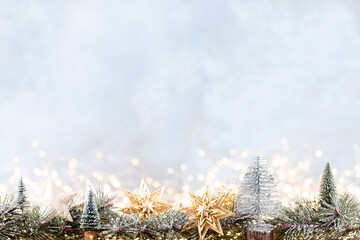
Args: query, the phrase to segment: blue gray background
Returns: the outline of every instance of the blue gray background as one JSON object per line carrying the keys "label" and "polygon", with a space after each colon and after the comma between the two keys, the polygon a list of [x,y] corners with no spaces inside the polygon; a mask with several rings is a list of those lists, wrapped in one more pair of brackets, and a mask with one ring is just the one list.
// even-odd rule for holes
{"label": "blue gray background", "polygon": [[[325,162],[329,159],[335,168],[352,170],[359,161],[360,124],[360,2],[348,0],[299,1],[263,0],[242,1],[186,0],[162,1],[39,1],[10,1],[0,0],[0,157],[2,164],[0,180],[6,183],[17,165],[21,169],[21,173],[35,179],[34,168],[57,170],[60,178],[67,179],[67,164],[70,158],[77,158],[79,171],[87,176],[94,170],[120,176],[127,169],[132,169],[131,158],[138,158],[142,167],[140,175],[161,179],[166,178],[166,169],[186,162],[189,173],[197,174],[206,171],[219,159],[228,156],[231,148],[239,152],[262,153],[269,158],[278,152],[282,154],[280,140],[287,137],[289,162],[294,164],[305,159],[319,162],[310,167],[314,172],[309,174],[317,179]],[[323,157],[316,160],[313,153],[317,148],[323,152]],[[197,155],[200,148],[206,152],[205,157]],[[46,151],[46,157],[38,157],[41,150]],[[101,159],[95,158],[98,151],[104,155]],[[19,163],[12,162],[14,155],[19,157]],[[31,146],[34,140],[40,142],[38,147]],[[247,164],[247,159],[238,159]]]}

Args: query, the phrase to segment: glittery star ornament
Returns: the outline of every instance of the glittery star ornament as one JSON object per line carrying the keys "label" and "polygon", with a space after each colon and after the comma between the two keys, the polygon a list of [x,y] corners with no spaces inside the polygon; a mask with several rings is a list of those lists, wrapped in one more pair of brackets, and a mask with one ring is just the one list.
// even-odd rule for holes
{"label": "glittery star ornament", "polygon": [[234,183],[236,182],[233,181],[229,184],[231,185],[223,185],[219,190],[219,194],[226,195],[228,196],[226,198],[224,202],[226,204],[236,203],[235,202],[239,192],[239,186]]}
{"label": "glittery star ornament", "polygon": [[122,209],[122,211],[129,213],[133,212],[139,215],[139,218],[145,221],[145,219],[152,216],[157,215],[171,208],[171,205],[161,201],[161,197],[164,189],[164,187],[161,188],[152,193],[151,194],[149,190],[143,179],[141,181],[140,188],[138,193],[133,193],[127,190],[125,192],[130,201],[130,206],[126,208]]}
{"label": "glittery star ornament", "polygon": [[203,240],[208,230],[211,229],[222,235],[223,233],[220,222],[219,220],[233,215],[235,214],[225,208],[224,203],[227,197],[227,194],[223,194],[216,196],[211,196],[209,192],[208,186],[202,196],[199,196],[191,192],[190,191],[190,195],[192,206],[188,207],[182,209],[189,214],[189,219],[188,223],[184,226],[184,230],[190,229],[197,226],[200,240]]}
{"label": "glittery star ornament", "polygon": [[76,195],[76,193],[59,193],[59,192],[53,180],[49,180],[48,183],[47,188],[44,199],[42,202],[42,209],[48,211],[46,212],[50,212],[50,215],[44,220],[46,221],[50,220],[56,216],[58,215],[62,217],[68,221],[72,222],[73,220],[69,211],[69,204],[73,199]]}

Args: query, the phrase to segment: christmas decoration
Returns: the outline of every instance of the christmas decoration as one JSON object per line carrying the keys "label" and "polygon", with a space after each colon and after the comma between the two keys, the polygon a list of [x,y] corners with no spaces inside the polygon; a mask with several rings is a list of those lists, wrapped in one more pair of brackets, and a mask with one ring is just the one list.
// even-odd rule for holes
{"label": "christmas decoration", "polygon": [[276,216],[280,209],[280,203],[278,199],[279,198],[273,178],[269,172],[266,162],[262,156],[255,156],[249,166],[244,178],[239,196],[238,211],[243,213],[246,217],[255,218],[256,224],[247,225],[246,236],[248,240],[269,239],[273,240],[273,226],[265,223],[263,218],[272,217]]}
{"label": "christmas decoration", "polygon": [[[99,188],[94,193],[90,185],[86,203],[79,204],[75,202],[68,208],[69,201],[73,198],[73,194],[59,194],[54,183],[50,181],[47,188],[47,192],[41,207],[28,204],[22,210],[20,206],[26,199],[24,184],[20,179],[16,194],[10,194],[0,197],[0,240],[15,239],[28,239],[41,240],[56,239],[61,240],[98,239],[184,239],[269,240],[273,239],[278,240],[338,240],[350,239],[354,240],[360,238],[360,203],[349,191],[339,195],[336,191],[323,191],[325,187],[320,187],[320,192],[332,193],[323,195],[330,196],[331,201],[301,198],[294,199],[294,204],[280,209],[277,199],[274,182],[266,167],[265,161],[260,157],[256,157],[250,165],[237,198],[228,197],[238,189],[234,183],[229,186],[222,186],[215,195],[210,194],[209,186],[201,196],[190,193],[191,206],[179,209],[173,208],[168,204],[160,202],[162,188],[151,194],[142,180],[139,194],[129,194],[137,201],[131,202],[130,208],[135,202],[139,206],[131,211],[127,208],[122,212],[113,212],[111,198]],[[331,169],[328,165],[322,179],[330,179]],[[327,189],[336,189],[335,183],[332,187]],[[159,211],[158,206],[164,207]]]}
{"label": "christmas decoration", "polygon": [[164,202],[160,201],[162,193],[164,189],[163,187],[159,189],[152,193],[151,194],[149,190],[143,179],[141,181],[140,188],[138,194],[133,193],[125,189],[125,191],[132,205],[122,210],[127,213],[132,212],[138,214],[143,221],[147,218],[156,215],[165,211],[171,208],[172,206]]}
{"label": "christmas decoration", "polygon": [[224,202],[224,203],[228,204],[235,203],[235,201],[238,195],[239,191],[239,188],[238,184],[237,186],[233,180],[228,186],[223,184],[219,191],[219,194],[223,194],[227,196]]}
{"label": "christmas decoration", "polygon": [[223,232],[219,220],[231,216],[235,214],[224,207],[224,202],[227,197],[227,194],[216,196],[210,196],[208,186],[205,191],[201,197],[193,193],[190,193],[191,203],[192,201],[192,206],[183,209],[190,215],[189,221],[184,227],[184,229],[190,229],[197,226],[199,237],[201,240],[205,238],[205,236],[209,229],[211,229],[223,236]]}
{"label": "christmas decoration", "polygon": [[335,184],[334,179],[332,174],[332,170],[329,162],[328,162],[325,167],[322,177],[321,183],[319,197],[320,195],[320,201],[323,206],[327,204],[333,204],[335,200],[336,202],[337,193]]}
{"label": "christmas decoration", "polygon": [[264,223],[262,217],[273,217],[277,215],[280,209],[280,203],[278,199],[278,195],[274,181],[274,179],[270,173],[267,167],[266,162],[263,157],[259,156],[255,156],[249,166],[244,178],[239,196],[239,200],[238,205],[239,212],[242,212],[246,214],[250,217],[254,217],[257,224]]}
{"label": "christmas decoration", "polygon": [[46,217],[45,221],[47,221],[58,215],[63,217],[64,218],[68,221],[72,222],[73,220],[71,215],[69,211],[69,205],[70,203],[76,195],[76,193],[70,193],[72,194],[64,193],[59,193],[57,188],[53,180],[49,180],[48,183],[47,189],[45,195],[44,200],[39,200],[37,204],[39,204],[44,212],[48,212],[52,213],[50,215]]}
{"label": "christmas decoration", "polygon": [[99,219],[100,221],[100,219],[97,207],[95,203],[95,202],[92,190],[89,190],[88,196],[87,199],[88,199],[85,205],[81,218],[81,228],[88,230],[92,230],[97,229],[100,225]]}
{"label": "christmas decoration", "polygon": [[97,232],[93,230],[97,230],[100,226],[100,222],[99,221],[100,219],[97,207],[95,203],[95,202],[92,190],[90,189],[87,196],[87,201],[85,204],[81,218],[80,224],[81,222],[81,228],[87,230],[84,232],[84,236],[85,240],[88,240],[97,239]]}
{"label": "christmas decoration", "polygon": [[27,202],[26,195],[26,189],[24,185],[22,177],[20,177],[18,185],[17,193],[16,198],[16,203],[19,208],[23,211],[26,203]]}

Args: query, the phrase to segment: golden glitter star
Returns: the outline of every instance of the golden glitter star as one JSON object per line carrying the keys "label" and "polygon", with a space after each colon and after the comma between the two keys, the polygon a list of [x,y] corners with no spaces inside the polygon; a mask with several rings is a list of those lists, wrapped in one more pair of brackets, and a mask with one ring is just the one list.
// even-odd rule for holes
{"label": "golden glitter star", "polygon": [[226,204],[230,204],[235,203],[237,196],[239,192],[239,186],[234,183],[236,182],[232,181],[229,186],[223,185],[219,190],[219,194],[226,195],[228,195],[227,196],[224,202]]}
{"label": "golden glitter star", "polygon": [[213,197],[209,193],[208,186],[202,196],[199,196],[195,194],[190,192],[190,196],[192,204],[192,206],[183,209],[189,214],[189,222],[184,226],[184,230],[193,228],[197,226],[200,240],[204,239],[206,234],[209,229],[211,229],[222,235],[223,233],[219,220],[231,216],[235,214],[224,207],[224,202],[228,194]]}
{"label": "golden glitter star", "polygon": [[131,203],[129,207],[123,209],[121,210],[128,213],[132,212],[137,213],[144,222],[146,218],[159,214],[171,208],[171,205],[164,202],[160,201],[164,188],[164,187],[161,188],[152,193],[151,194],[149,190],[143,179],[141,181],[140,188],[138,194],[133,193],[127,190],[125,192]]}

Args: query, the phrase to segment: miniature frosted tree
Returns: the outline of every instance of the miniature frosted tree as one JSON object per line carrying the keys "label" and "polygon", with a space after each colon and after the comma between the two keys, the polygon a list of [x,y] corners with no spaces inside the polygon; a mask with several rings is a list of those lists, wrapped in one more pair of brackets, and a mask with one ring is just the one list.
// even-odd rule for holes
{"label": "miniature frosted tree", "polygon": [[26,202],[26,189],[21,176],[19,180],[18,187],[16,197],[16,201],[17,207],[18,205],[20,209],[23,210]]}
{"label": "miniature frosted tree", "polygon": [[326,203],[332,205],[334,202],[337,195],[336,187],[332,173],[332,170],[330,165],[329,162],[327,162],[322,177],[320,189],[320,204],[323,205]]}
{"label": "miniature frosted tree", "polygon": [[99,219],[100,221],[100,219],[98,211],[94,198],[92,190],[90,190],[88,194],[88,200],[85,205],[83,211],[80,222],[81,224],[81,228],[88,230],[96,230],[100,225]]}
{"label": "miniature frosted tree", "polygon": [[248,217],[255,218],[258,225],[264,223],[261,217],[272,217],[276,216],[279,211],[280,206],[279,197],[274,180],[268,169],[266,162],[263,157],[259,156],[255,156],[249,166],[244,178],[239,196],[238,211]]}

